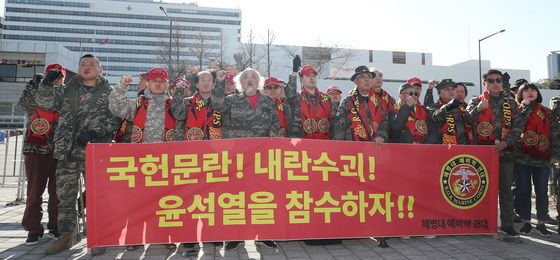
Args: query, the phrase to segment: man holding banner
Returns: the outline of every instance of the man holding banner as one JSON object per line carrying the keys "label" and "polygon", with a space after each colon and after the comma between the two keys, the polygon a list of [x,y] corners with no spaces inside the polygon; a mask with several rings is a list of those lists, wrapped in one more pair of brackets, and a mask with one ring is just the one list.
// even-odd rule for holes
{"label": "man holding banner", "polygon": [[492,69],[483,75],[483,83],[486,89],[480,97],[476,97],[471,100],[467,107],[467,112],[465,115],[467,122],[473,124],[473,144],[478,145],[494,145],[494,150],[500,152],[499,177],[499,202],[500,210],[501,230],[510,237],[519,237],[519,235],[513,228],[513,217],[514,195],[511,189],[513,183],[514,171],[514,161],[513,154],[511,150],[516,140],[519,139],[523,130],[519,125],[518,121],[519,117],[516,107],[516,102],[504,93],[502,83],[502,72]]}

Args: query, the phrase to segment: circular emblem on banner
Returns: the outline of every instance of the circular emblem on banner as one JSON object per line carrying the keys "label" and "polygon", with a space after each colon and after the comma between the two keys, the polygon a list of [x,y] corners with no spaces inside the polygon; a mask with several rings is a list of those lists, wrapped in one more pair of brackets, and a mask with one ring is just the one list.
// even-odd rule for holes
{"label": "circular emblem on banner", "polygon": [[415,128],[421,133],[423,134],[427,134],[428,128],[426,122],[423,120],[417,120],[415,124]]}
{"label": "circular emblem on banner", "polygon": [[321,118],[318,124],[319,131],[323,133],[327,133],[328,132],[330,128],[330,124],[328,119],[324,118]]}
{"label": "circular emblem on banner", "polygon": [[280,128],[278,131],[278,136],[281,137],[286,137],[286,134],[287,132],[285,128]]}
{"label": "circular emblem on banner", "polygon": [[34,120],[33,120],[31,124],[31,131],[36,134],[42,135],[48,132],[50,128],[49,123],[46,119],[42,118],[38,118]]}
{"label": "circular emblem on banner", "polygon": [[548,149],[549,147],[550,142],[549,142],[548,138],[544,135],[540,135],[539,142],[539,149],[544,150]]}
{"label": "circular emblem on banner", "polygon": [[165,140],[168,141],[168,142],[173,140],[174,129],[170,129],[166,132],[165,136]]}
{"label": "circular emblem on banner", "polygon": [[132,143],[139,143],[143,136],[143,133],[141,129],[137,126],[133,126],[131,140]]}
{"label": "circular emblem on banner", "polygon": [[493,130],[493,125],[488,122],[483,122],[478,125],[477,130],[479,134],[485,137],[489,137],[491,134]]}
{"label": "circular emblem on banner", "polygon": [[378,128],[379,128],[379,124],[377,122],[373,122],[372,125],[373,132],[377,132]]}
{"label": "circular emblem on banner", "polygon": [[199,128],[190,128],[187,133],[187,139],[190,140],[203,140],[204,136],[204,132]]}
{"label": "circular emblem on banner", "polygon": [[221,128],[211,127],[209,127],[209,136],[211,140],[223,139],[222,138],[222,132]]}
{"label": "circular emblem on banner", "polygon": [[366,132],[364,128],[361,124],[360,124],[356,126],[355,131],[357,135],[361,138],[366,138]]}
{"label": "circular emblem on banner", "polygon": [[521,139],[525,144],[531,146],[535,145],[539,142],[539,138],[537,134],[535,132],[531,131],[527,131],[522,134]]}
{"label": "circular emblem on banner", "polygon": [[442,194],[450,205],[459,209],[469,209],[474,207],[480,203],[486,195],[488,188],[488,172],[484,164],[477,158],[471,155],[463,154],[451,158],[442,168],[440,179],[440,183]]}
{"label": "circular emblem on banner", "polygon": [[317,129],[317,124],[316,120],[309,118],[305,120],[303,124],[303,128],[305,132],[310,134],[315,132]]}

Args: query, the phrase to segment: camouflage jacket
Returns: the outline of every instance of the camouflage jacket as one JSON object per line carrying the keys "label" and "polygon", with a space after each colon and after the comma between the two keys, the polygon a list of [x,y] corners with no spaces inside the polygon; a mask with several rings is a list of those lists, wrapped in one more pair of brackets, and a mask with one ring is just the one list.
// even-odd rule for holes
{"label": "camouflage jacket", "polygon": [[280,127],[280,124],[274,101],[270,97],[259,92],[259,96],[255,113],[247,96],[243,93],[225,96],[225,81],[217,81],[212,93],[211,100],[212,98],[211,107],[214,109],[221,112],[222,116],[222,133],[224,139],[229,138],[269,137],[275,137]]}
{"label": "camouflage jacket", "polygon": [[[353,140],[351,125],[352,123],[349,118],[351,111],[350,107],[352,106],[353,101],[352,97],[357,89],[355,87],[342,101],[338,109],[338,118],[334,128],[334,139],[339,140]],[[389,126],[390,127],[388,118],[387,113],[380,103],[378,108],[382,109],[382,120],[376,132],[375,137],[382,137],[385,142],[388,142]],[[369,110],[369,105],[364,106],[367,118],[361,120],[365,120],[366,125],[371,125],[371,114]],[[369,100],[365,99],[359,99],[359,103],[365,103]]]}
{"label": "camouflage jacket", "polygon": [[148,107],[146,115],[145,126],[143,134],[144,136],[143,142],[145,143],[164,142],[164,135],[166,103],[169,98],[168,94],[155,95],[151,93],[149,89],[145,90],[144,95],[138,98],[133,99],[126,97],[127,88],[119,83],[109,96],[109,110],[116,116],[124,119],[130,122],[134,121],[137,106],[140,98],[144,98],[148,99]]}
{"label": "camouflage jacket", "polygon": [[560,134],[557,132],[560,131],[560,95],[552,98],[550,102],[551,116],[551,147],[555,147],[555,149],[551,149],[551,154],[553,158],[560,160]]}
{"label": "camouflage jacket", "polygon": [[[544,160],[535,158],[522,151],[522,139],[518,138],[515,142],[515,147],[514,145],[516,163],[519,163],[525,165],[537,167],[546,167],[550,166],[550,160]],[[558,157],[560,146],[560,138],[558,138],[560,133],[560,129],[558,123],[558,118],[556,119],[556,123],[554,123],[554,116],[551,112],[550,117],[551,123],[550,127],[549,150],[553,158],[554,157]],[[533,102],[527,106],[521,104],[522,108],[520,114],[520,123],[523,127],[523,131],[525,131],[525,127],[528,121],[536,106],[536,102]],[[548,110],[548,108],[544,107],[543,108]]]}
{"label": "camouflage jacket", "polygon": [[[28,132],[31,125],[31,119],[33,114],[36,110],[37,106],[35,101],[35,97],[37,90],[31,83],[27,83],[25,88],[18,102],[18,106],[21,110],[25,112],[27,119],[27,124],[26,128]],[[54,126],[53,124],[53,129],[49,135],[47,140],[48,142],[48,146],[38,145],[27,143],[27,134],[24,135],[26,139],[24,142],[23,153],[51,154],[53,151],[54,146],[53,141],[54,134],[56,130],[56,121]]]}
{"label": "camouflage jacket", "polygon": [[[518,104],[513,99],[509,98],[502,92],[499,97],[491,98],[489,105],[491,106],[494,119],[494,123],[493,132],[496,137],[496,141],[501,135],[503,126],[502,125],[502,120],[503,116],[502,107],[505,99],[508,99],[512,107],[513,107],[512,124],[511,130],[504,141],[508,144],[508,149],[504,150],[500,152],[501,157],[509,159],[513,159],[512,149],[515,143],[520,137],[525,125],[521,125],[519,113],[517,113],[516,105]],[[479,103],[478,97],[473,97],[468,104],[465,115],[465,122],[474,126],[481,113],[476,108]],[[474,143],[476,146],[477,135],[477,131],[476,127],[473,127],[473,133]]]}
{"label": "camouflage jacket", "polygon": [[443,136],[441,132],[442,127],[446,124],[448,119],[449,115],[452,115],[455,127],[455,131],[457,131],[457,144],[468,144],[469,142],[465,124],[464,113],[459,112],[459,108],[465,110],[464,102],[461,106],[463,106],[449,111],[447,107],[447,104],[441,105],[439,101],[437,103],[433,103],[427,106],[426,109],[432,124],[433,128],[428,139],[427,143],[434,144],[443,144]]}
{"label": "camouflage jacket", "polygon": [[[293,125],[289,132],[292,137],[301,138],[303,137],[303,125],[301,115],[301,106],[300,102],[301,98],[301,94],[297,92],[297,76],[293,76],[289,75],[289,80],[286,86],[285,91],[286,96],[288,103],[292,109],[293,117]],[[328,101],[330,105],[330,139],[334,139],[335,134],[334,131],[335,131],[334,126],[337,120],[337,115],[338,109],[330,99],[329,96]],[[317,95],[311,95],[311,101],[316,110],[318,110],[319,103],[319,99]]]}
{"label": "camouflage jacket", "polygon": [[[98,77],[96,85],[90,88],[84,87],[80,76],[75,76],[70,82],[63,87],[53,89],[52,86],[40,84],[35,99],[38,106],[50,111],[55,111],[60,112],[59,124],[55,132],[54,141],[54,151],[53,158],[60,160],[85,160],[85,146],[78,145],[76,141],[79,134],[83,131],[94,130],[98,137],[91,142],[98,143],[103,143],[110,142],[113,137],[116,126],[118,121],[112,115],[109,110],[108,101],[108,97],[111,90],[109,83],[104,77]],[[94,96],[98,96],[94,103],[91,102]]]}

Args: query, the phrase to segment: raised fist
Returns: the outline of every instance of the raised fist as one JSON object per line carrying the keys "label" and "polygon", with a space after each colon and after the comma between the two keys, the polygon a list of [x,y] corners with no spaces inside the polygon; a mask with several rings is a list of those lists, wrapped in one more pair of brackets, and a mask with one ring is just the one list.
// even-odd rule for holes
{"label": "raised fist", "polygon": [[57,80],[58,78],[62,76],[62,71],[58,70],[52,70],[48,71],[45,77],[42,82],[45,85],[53,85],[53,82]]}
{"label": "raised fist", "polygon": [[301,67],[302,63],[301,58],[300,59],[299,55],[296,55],[294,59],[293,60],[293,72],[298,72]]}
{"label": "raised fist", "polygon": [[121,85],[125,87],[126,87],[132,83],[132,77],[129,75],[125,75],[121,77],[120,81],[120,85]]}

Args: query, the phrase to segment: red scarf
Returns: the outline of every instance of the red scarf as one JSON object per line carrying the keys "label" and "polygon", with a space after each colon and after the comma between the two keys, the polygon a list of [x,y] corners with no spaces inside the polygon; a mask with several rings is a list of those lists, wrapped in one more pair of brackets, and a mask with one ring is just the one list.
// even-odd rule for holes
{"label": "red scarf", "polygon": [[393,99],[385,90],[381,89],[381,93],[380,94],[376,94],[379,98],[381,101],[381,106],[388,112],[394,109],[395,103],[394,105]]}
{"label": "red scarf", "polygon": [[534,158],[544,160],[549,160],[550,158],[549,144],[550,136],[550,111],[540,104],[537,104],[530,116],[527,122],[523,133],[521,136],[522,151]]}
{"label": "red scarf", "polygon": [[331,104],[329,101],[328,96],[321,92],[315,86],[315,92],[318,96],[318,111],[316,111],[313,103],[310,98],[311,94],[304,88],[301,93],[300,107],[301,109],[301,116],[303,127],[303,137],[307,139],[330,139],[330,108]]}
{"label": "red scarf", "polygon": [[281,137],[287,137],[287,122],[285,112],[284,110],[285,108],[284,102],[279,98],[278,97],[275,101],[276,113],[277,111],[278,116],[280,121],[281,127],[278,132],[278,136]]}
{"label": "red scarf", "polygon": [[[358,91],[356,90],[352,96],[352,103],[349,103],[348,108],[349,112],[348,117],[351,123],[350,127],[352,131],[352,137],[354,141],[374,141],[376,132],[381,124],[383,111],[381,107],[378,99],[373,90],[368,93],[367,102],[363,103],[359,102]],[[368,119],[365,105],[367,105],[371,118],[371,122],[367,123]]]}
{"label": "red scarf", "polygon": [[[440,131],[442,135],[442,144],[453,145],[459,144],[458,143],[458,133],[454,115],[454,113],[448,113],[447,118],[446,116],[446,121],[443,125]],[[465,110],[465,106],[461,104],[458,108],[458,110],[461,117],[464,114]],[[440,108],[446,104],[448,102],[445,102],[441,99],[438,100],[438,105]]]}
{"label": "red scarf", "polygon": [[128,123],[126,119],[122,119],[121,125],[119,129],[113,138],[113,141],[116,143],[122,143],[122,139],[126,132],[127,126],[128,128]]}
{"label": "red scarf", "polygon": [[[481,112],[474,126],[477,133],[475,144],[491,145],[495,145],[494,126],[494,117],[491,105],[489,105],[487,109]],[[501,108],[502,110],[502,132],[499,140],[505,140],[510,131],[512,127],[513,110],[513,106],[510,104],[509,99],[505,98]],[[485,99],[490,101],[489,91],[485,91],[478,99],[479,102]]]}
{"label": "red scarf", "polygon": [[185,135],[183,140],[198,140],[209,139],[213,140],[218,139],[222,139],[221,114],[205,105],[200,94],[197,91],[190,100],[187,113],[187,118]]}
{"label": "red scarf", "polygon": [[[144,130],[145,126],[148,107],[148,103],[149,99],[142,96],[138,98],[133,124],[133,130],[131,139],[131,143],[142,143],[144,139]],[[170,110],[172,99],[170,98],[166,100],[164,129],[163,133],[164,137],[164,142],[172,141],[173,133],[175,126],[175,121],[171,115]]]}
{"label": "red scarf", "polygon": [[48,146],[48,136],[52,133],[53,127],[59,119],[59,112],[52,112],[42,109],[44,108],[37,107],[33,113],[30,122],[29,127],[27,130],[27,135],[26,142],[29,144],[44,146]]}
{"label": "red scarf", "polygon": [[[413,143],[424,143],[428,135],[427,116],[426,110],[421,106],[419,102],[417,102],[415,110],[411,110],[411,114],[409,116],[407,120],[406,126],[409,130],[413,139]],[[400,109],[401,103],[395,104],[395,113],[397,114]]]}

